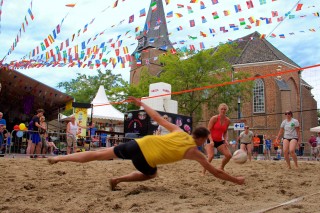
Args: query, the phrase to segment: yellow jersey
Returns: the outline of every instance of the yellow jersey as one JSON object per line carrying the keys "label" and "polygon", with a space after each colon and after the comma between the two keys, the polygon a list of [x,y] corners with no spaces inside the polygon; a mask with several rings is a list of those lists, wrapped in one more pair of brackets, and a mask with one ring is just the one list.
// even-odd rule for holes
{"label": "yellow jersey", "polygon": [[186,151],[191,148],[197,146],[192,136],[184,132],[173,132],[166,135],[159,136],[153,135],[142,137],[144,138],[135,139],[141,150],[146,160],[150,166],[154,168],[159,164],[166,164],[182,160],[184,156]]}

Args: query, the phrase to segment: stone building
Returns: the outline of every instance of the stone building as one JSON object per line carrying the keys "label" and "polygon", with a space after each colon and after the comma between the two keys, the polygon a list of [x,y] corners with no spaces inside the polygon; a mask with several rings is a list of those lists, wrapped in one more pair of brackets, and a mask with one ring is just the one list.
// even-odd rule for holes
{"label": "stone building", "polygon": [[[238,100],[241,102],[239,112],[235,112],[229,115],[235,122],[238,116],[256,133],[260,135],[277,135],[281,122],[285,119],[284,112],[290,110],[294,112],[294,117],[300,121],[302,131],[303,141],[307,141],[311,134],[308,130],[312,127],[317,126],[317,104],[311,93],[312,87],[301,78],[301,71],[300,66],[286,56],[265,39],[260,39],[260,35],[257,31],[236,40],[241,51],[240,56],[231,61],[233,72],[245,72],[254,77],[270,75],[273,76],[262,78],[258,78],[254,80],[254,88],[252,92],[252,100],[244,103],[239,96]],[[162,1],[157,0],[157,10],[153,13],[150,8],[147,17],[145,27],[138,38],[138,46],[132,55],[135,57],[130,73],[130,83],[135,84],[139,82],[141,70],[145,69],[153,75],[158,75],[162,72],[162,67],[157,57],[173,48],[169,39]],[[204,123],[201,124],[206,126],[212,113],[208,113],[204,109],[203,116]],[[230,130],[231,137],[235,138],[238,133]],[[284,74],[280,72],[293,70]]]}

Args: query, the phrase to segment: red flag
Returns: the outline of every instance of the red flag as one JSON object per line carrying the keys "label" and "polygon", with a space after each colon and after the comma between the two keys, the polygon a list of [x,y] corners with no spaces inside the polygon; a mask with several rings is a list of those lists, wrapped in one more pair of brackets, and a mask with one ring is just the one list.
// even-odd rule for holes
{"label": "red flag", "polygon": [[246,2],[248,9],[255,7],[253,6],[253,2],[250,0],[251,1],[246,1]]}
{"label": "red flag", "polygon": [[298,4],[296,10],[296,11],[300,11],[302,8],[303,4]]}
{"label": "red flag", "polygon": [[129,23],[135,22],[134,21],[134,15],[131,15],[129,18]]}
{"label": "red flag", "polygon": [[49,47],[49,43],[46,37],[44,40],[44,41],[46,48]]}

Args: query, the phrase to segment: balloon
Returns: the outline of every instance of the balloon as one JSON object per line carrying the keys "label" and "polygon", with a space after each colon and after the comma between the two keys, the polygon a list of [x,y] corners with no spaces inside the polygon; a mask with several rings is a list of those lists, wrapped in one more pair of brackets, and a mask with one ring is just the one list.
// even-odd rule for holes
{"label": "balloon", "polygon": [[14,130],[19,130],[19,128],[20,130],[19,125],[15,125],[14,128]]}
{"label": "balloon", "polygon": [[20,130],[24,130],[26,127],[24,123],[20,123],[19,128]]}
{"label": "balloon", "polygon": [[22,137],[23,136],[23,132],[22,131],[18,131],[16,134],[17,137]]}

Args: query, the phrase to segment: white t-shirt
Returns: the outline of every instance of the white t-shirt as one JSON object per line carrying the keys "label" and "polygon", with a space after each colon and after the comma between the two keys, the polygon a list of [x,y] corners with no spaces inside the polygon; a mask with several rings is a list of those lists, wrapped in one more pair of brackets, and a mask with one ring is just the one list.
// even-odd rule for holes
{"label": "white t-shirt", "polygon": [[286,119],[282,122],[280,127],[283,128],[284,128],[284,137],[285,139],[289,139],[298,138],[298,133],[297,135],[296,127],[299,127],[299,121],[293,118],[289,121]]}
{"label": "white t-shirt", "polygon": [[165,128],[163,126],[159,125],[157,131],[158,129],[159,135],[165,135],[170,133],[170,131],[169,131]]}
{"label": "white t-shirt", "polygon": [[251,143],[252,141],[253,136],[254,136],[252,131],[249,131],[247,135],[244,130],[242,133],[241,131],[240,138],[240,142],[243,143]]}

